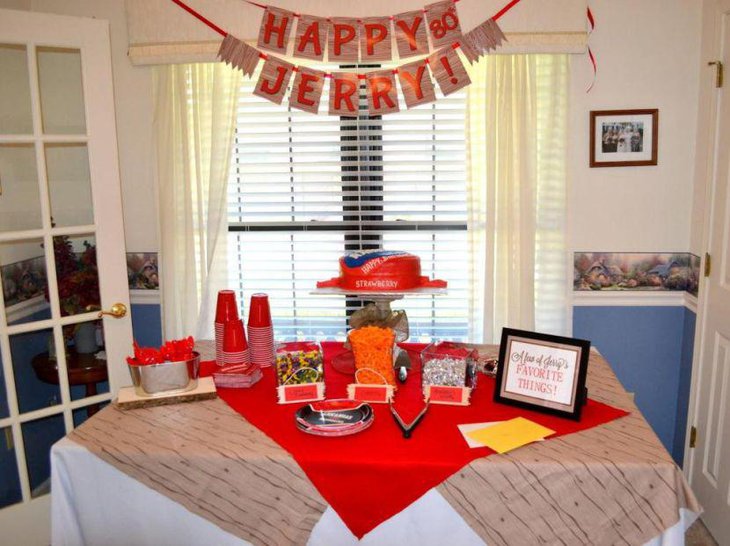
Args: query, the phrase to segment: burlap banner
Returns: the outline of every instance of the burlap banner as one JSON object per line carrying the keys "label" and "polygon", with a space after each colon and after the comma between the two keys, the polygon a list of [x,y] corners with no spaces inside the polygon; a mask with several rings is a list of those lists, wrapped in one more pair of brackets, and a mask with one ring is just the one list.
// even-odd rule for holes
{"label": "burlap banner", "polygon": [[412,11],[403,13],[394,16],[395,34],[399,57],[404,58],[425,54],[429,52],[429,48],[424,15],[422,11]]}
{"label": "burlap banner", "polygon": [[325,73],[323,72],[302,67],[298,67],[289,101],[292,108],[296,108],[304,111],[317,114],[325,80]]}
{"label": "burlap banner", "polygon": [[[289,107],[312,113],[318,113],[326,82],[330,81],[328,114],[356,118],[367,102],[368,113],[373,116],[399,112],[399,87],[407,109],[433,102],[437,99],[433,78],[444,97],[472,83],[457,50],[471,63],[502,44],[505,38],[494,18],[488,19],[467,33],[463,35],[454,0],[445,0],[427,5],[424,9],[401,13],[390,17],[368,17],[360,19],[344,17],[323,17],[301,14],[270,6],[265,7],[258,38],[258,49],[228,34],[223,40],[218,55],[221,60],[252,76],[260,59],[266,59],[253,93],[280,105],[289,90]],[[431,54],[426,58],[406,63],[395,69],[380,70],[363,73],[345,72],[327,73],[291,64],[260,49],[297,58],[340,63],[378,63],[394,59],[394,48],[401,59]],[[293,85],[288,87],[294,73]]]}
{"label": "burlap banner", "polygon": [[398,74],[401,88],[407,108],[411,108],[423,104],[434,102],[436,99],[434,86],[431,79],[428,74],[427,63],[422,60],[406,64],[399,67]]}
{"label": "burlap banner", "polygon": [[456,51],[451,47],[446,47],[431,55],[428,59],[429,65],[442,93],[446,96],[470,84],[471,81]]}
{"label": "burlap banner", "polygon": [[288,83],[296,67],[293,65],[270,55],[265,62],[256,86],[254,90],[254,94],[280,105],[287,90]]}
{"label": "burlap banner", "polygon": [[432,48],[438,48],[456,43],[461,37],[461,31],[460,24],[455,4],[452,0],[444,0],[426,6],[425,11],[429,29]]}
{"label": "burlap banner", "polygon": [[331,81],[329,95],[329,114],[335,116],[357,117],[359,108],[359,97],[360,81],[357,73],[350,73],[336,72],[331,74]]}
{"label": "burlap banner", "polygon": [[325,18],[305,15],[301,15],[297,25],[294,45],[293,56],[296,57],[323,61],[328,38],[329,24]]}
{"label": "burlap banner", "polygon": [[294,35],[292,56],[323,61],[325,57],[331,62],[356,62],[389,61],[395,59],[392,44],[395,38],[398,57],[402,59],[433,52],[443,47],[458,44],[463,38],[458,14],[454,0],[444,0],[427,5],[424,9],[402,13],[396,15],[360,18],[340,17],[325,17],[302,14],[296,14],[288,10],[266,5],[261,22],[257,45],[261,49],[287,55],[291,36]]}

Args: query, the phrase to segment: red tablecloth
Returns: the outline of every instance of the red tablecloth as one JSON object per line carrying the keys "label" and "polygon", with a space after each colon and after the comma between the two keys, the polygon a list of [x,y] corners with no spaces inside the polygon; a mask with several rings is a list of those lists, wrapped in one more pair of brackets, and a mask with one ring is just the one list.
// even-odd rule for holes
{"label": "red tablecloth", "polygon": [[[387,406],[374,403],[375,421],[370,428],[353,436],[338,438],[322,438],[303,433],[295,427],[294,413],[302,404],[280,405],[276,404],[276,381],[273,368],[265,369],[263,379],[251,389],[218,389],[218,395],[235,410],[291,454],[315,486],[355,535],[359,538],[412,503],[474,459],[495,454],[488,448],[468,448],[456,424],[503,420],[523,416],[556,431],[554,437],[588,429],[624,416],[627,412],[592,400],[588,401],[579,422],[494,403],[493,398],[494,380],[480,375],[477,389],[472,394],[472,404],[466,407],[432,406],[410,440],[404,439]],[[407,423],[424,407],[418,371],[411,373],[405,385],[399,386],[394,405]],[[324,342],[326,395],[329,399],[346,397],[346,387],[353,379],[334,370],[329,362],[343,350],[342,343]],[[200,374],[209,375],[215,368],[214,362],[204,362]],[[415,344],[406,344],[413,359],[424,346]]]}

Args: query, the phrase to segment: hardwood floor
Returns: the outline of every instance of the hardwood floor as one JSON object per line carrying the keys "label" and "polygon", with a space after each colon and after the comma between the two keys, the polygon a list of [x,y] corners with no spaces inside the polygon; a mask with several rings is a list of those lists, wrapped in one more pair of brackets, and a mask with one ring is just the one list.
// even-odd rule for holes
{"label": "hardwood floor", "polygon": [[718,543],[714,539],[700,519],[699,519],[686,531],[686,546],[718,546]]}

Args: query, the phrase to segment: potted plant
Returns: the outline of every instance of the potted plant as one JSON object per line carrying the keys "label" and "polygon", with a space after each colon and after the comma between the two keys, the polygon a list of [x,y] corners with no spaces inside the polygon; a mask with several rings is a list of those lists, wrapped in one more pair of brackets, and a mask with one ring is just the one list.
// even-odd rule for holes
{"label": "potted plant", "polygon": [[[59,301],[61,316],[68,316],[100,309],[100,300],[97,263],[95,246],[87,241],[83,241],[84,249],[81,253],[75,252],[69,236],[55,236],[54,241],[54,254],[56,266]],[[98,351],[96,340],[96,325],[93,321],[64,327],[64,338],[73,339],[76,351],[80,353],[90,353]],[[47,288],[45,299],[49,299]]]}

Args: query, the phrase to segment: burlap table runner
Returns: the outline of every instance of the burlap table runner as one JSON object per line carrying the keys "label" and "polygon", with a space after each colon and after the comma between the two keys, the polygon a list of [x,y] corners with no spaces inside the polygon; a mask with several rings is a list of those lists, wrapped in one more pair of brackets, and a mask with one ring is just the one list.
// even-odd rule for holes
{"label": "burlap table runner", "polygon": [[[680,508],[701,511],[683,476],[622,387],[602,356],[592,353],[587,381],[591,398],[631,411],[632,415],[589,430],[528,446],[507,454],[475,460],[437,487],[444,497],[488,545],[521,545],[537,543],[577,544],[642,544],[678,522]],[[304,544],[327,505],[295,461],[287,452],[218,399],[196,403],[123,411],[111,405],[71,433],[70,437],[116,468],[235,535],[256,544]]]}
{"label": "burlap table runner", "polygon": [[439,486],[438,490],[482,538],[488,545],[563,544],[585,545],[643,544],[678,522],[680,507],[700,512],[701,508],[683,475],[619,382],[607,362],[597,353],[591,352],[587,382],[591,398],[632,412],[628,416],[594,428],[521,448],[511,453],[476,460]]}

